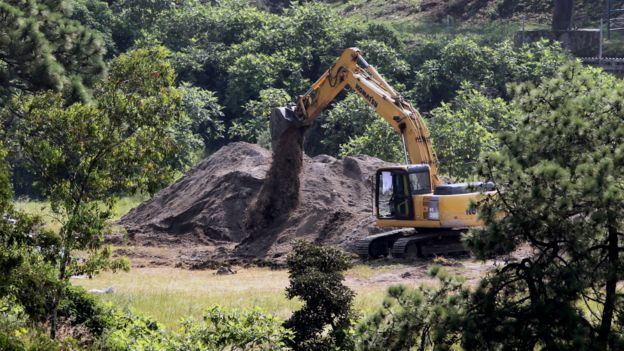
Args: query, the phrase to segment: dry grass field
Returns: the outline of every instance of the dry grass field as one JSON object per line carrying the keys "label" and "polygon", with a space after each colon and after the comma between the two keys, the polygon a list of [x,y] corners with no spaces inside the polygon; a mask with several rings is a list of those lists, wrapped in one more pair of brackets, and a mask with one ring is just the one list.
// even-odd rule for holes
{"label": "dry grass field", "polygon": [[[126,308],[140,314],[154,318],[168,327],[173,328],[179,326],[182,319],[201,316],[203,311],[213,305],[244,309],[258,307],[281,318],[286,318],[301,305],[300,301],[286,299],[285,289],[288,284],[288,272],[284,270],[273,270],[266,268],[243,268],[233,275],[215,275],[215,270],[189,270],[173,267],[172,258],[180,255],[180,247],[142,247],[117,245],[116,249],[121,254],[131,256],[134,268],[130,272],[115,273],[105,272],[91,279],[76,278],[72,279],[73,284],[88,289],[101,289],[113,287],[114,293],[99,295],[100,299],[117,307]],[[414,286],[437,283],[427,275],[430,266],[439,262],[430,260],[403,264],[389,264],[381,262],[376,264],[358,264],[346,273],[346,284],[355,291],[355,308],[358,313],[364,314],[369,313],[379,307],[389,286],[399,284]],[[15,203],[17,208],[31,214],[39,215],[49,229],[58,230],[59,224],[54,217],[47,202],[23,200]],[[482,274],[483,264],[468,260],[460,260],[457,266],[449,267],[453,273],[466,276],[469,282]],[[113,209],[115,220],[146,199],[142,196],[122,197]]]}
{"label": "dry grass field", "polygon": [[[202,311],[214,304],[236,308],[248,308],[257,306],[266,311],[282,318],[286,318],[300,306],[300,301],[288,300],[285,296],[285,288],[288,284],[288,274],[286,270],[272,270],[265,268],[254,268],[242,269],[233,275],[215,275],[212,270],[195,271],[166,267],[153,267],[151,268],[136,268],[127,273],[104,273],[92,279],[73,279],[74,284],[88,289],[113,287],[114,293],[100,295],[101,299],[123,308],[128,308],[137,313],[152,317],[169,327],[175,328],[183,318],[202,316]],[[367,313],[377,308],[383,299],[388,286],[399,283],[410,285],[420,284],[424,280],[406,279],[400,278],[400,272],[413,269],[402,265],[393,265],[376,267],[360,265],[347,272],[346,283],[356,292],[355,307],[358,312]]]}

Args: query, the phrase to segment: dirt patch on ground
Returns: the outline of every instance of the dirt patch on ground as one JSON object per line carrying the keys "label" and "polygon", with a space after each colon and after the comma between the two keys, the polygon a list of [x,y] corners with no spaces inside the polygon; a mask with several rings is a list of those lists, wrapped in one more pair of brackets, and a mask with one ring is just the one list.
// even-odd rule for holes
{"label": "dirt patch on ground", "polygon": [[[271,152],[256,145],[245,143],[231,143],[200,163],[179,180],[127,214],[120,222],[127,230],[129,244],[138,247],[162,247],[175,248],[177,253],[171,265],[200,268],[209,267],[220,261],[249,262],[256,264],[273,264],[283,262],[293,240],[304,239],[349,249],[354,241],[380,231],[374,224],[374,217],[371,212],[371,177],[377,168],[391,164],[368,156],[348,157],[340,160],[323,154],[312,158],[303,155],[298,206],[285,204],[279,206],[287,209],[282,216],[276,212],[270,224],[264,223],[251,240],[241,243],[248,233],[245,227],[247,210],[261,191],[272,160]],[[280,191],[279,175],[271,188],[275,191]]]}

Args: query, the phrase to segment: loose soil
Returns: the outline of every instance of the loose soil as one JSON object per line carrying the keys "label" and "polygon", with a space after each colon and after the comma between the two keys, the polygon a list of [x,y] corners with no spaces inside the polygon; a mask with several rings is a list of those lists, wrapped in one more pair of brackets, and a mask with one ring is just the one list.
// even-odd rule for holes
{"label": "loose soil", "polygon": [[242,242],[246,245],[260,239],[278,222],[287,220],[289,216],[299,205],[301,183],[300,179],[303,162],[303,148],[304,128],[296,127],[290,127],[282,133],[275,143],[271,165],[261,188],[254,202],[246,209],[245,228],[247,236]]}
{"label": "loose soil", "polygon": [[[190,268],[213,268],[224,262],[236,264],[282,264],[295,239],[304,239],[323,244],[338,246],[348,250],[355,241],[380,231],[375,225],[372,213],[371,178],[377,168],[392,165],[367,155],[337,159],[324,155],[311,158],[303,155],[301,179],[298,202],[282,203],[270,210],[270,220],[258,224],[246,218],[248,211],[266,184],[265,179],[272,160],[271,152],[257,145],[245,143],[231,143],[200,163],[179,180],[130,212],[119,221],[127,231],[127,244],[135,248],[148,247],[167,249],[157,251],[176,252],[150,261],[150,251],[128,250],[131,257],[140,254],[145,265],[175,265]],[[278,194],[296,191],[292,183],[284,182],[283,174],[274,178],[267,188]],[[254,235],[245,240],[249,233],[250,223]],[[291,159],[291,167],[297,167],[296,160]],[[112,242],[123,243],[119,237]]]}

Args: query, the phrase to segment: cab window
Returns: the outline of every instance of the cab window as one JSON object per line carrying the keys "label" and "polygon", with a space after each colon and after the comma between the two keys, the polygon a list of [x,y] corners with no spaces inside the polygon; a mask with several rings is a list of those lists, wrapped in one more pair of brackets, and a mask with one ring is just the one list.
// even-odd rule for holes
{"label": "cab window", "polygon": [[426,172],[417,172],[409,174],[409,179],[411,184],[411,188],[412,194],[426,194],[431,192],[431,189],[429,173],[425,171]]}
{"label": "cab window", "polygon": [[391,219],[408,219],[413,218],[413,207],[411,195],[409,189],[407,173],[403,171],[392,171],[381,171],[377,173],[377,188],[376,203],[378,218]]}

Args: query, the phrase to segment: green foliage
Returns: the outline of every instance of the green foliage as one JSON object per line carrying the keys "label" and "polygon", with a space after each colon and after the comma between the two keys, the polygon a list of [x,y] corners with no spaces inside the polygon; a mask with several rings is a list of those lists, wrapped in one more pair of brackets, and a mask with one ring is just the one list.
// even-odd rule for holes
{"label": "green foliage", "polygon": [[197,350],[265,350],[270,351],[290,350],[285,343],[292,341],[292,333],[284,328],[279,320],[257,309],[248,311],[228,310],[218,306],[215,306],[207,310],[201,322],[186,321],[183,329],[184,336],[179,343],[186,346],[195,345]]}
{"label": "green foliage", "polygon": [[[370,58],[381,62],[373,62],[388,79],[399,85],[409,74],[409,67],[399,51],[404,46],[397,33],[385,25],[358,23],[340,16],[327,5],[319,3],[308,3],[287,8],[283,13],[267,13],[242,0],[227,0],[218,2],[184,2],[179,6],[152,13],[156,18],[149,32],[154,33],[135,44],[149,43],[151,39],[162,43],[174,51],[172,59],[181,80],[189,82],[194,86],[214,91],[224,105],[224,121],[228,129],[226,138],[258,141],[259,133],[248,128],[265,120],[259,118],[265,112],[257,113],[258,104],[279,102],[283,104],[281,96],[296,96],[305,92],[311,82],[316,80],[335,60],[346,46],[361,45]],[[267,135],[261,135],[261,144],[267,144]],[[340,148],[336,144],[332,148],[336,156]],[[266,95],[275,94],[278,88],[280,96],[271,97]],[[144,23],[140,30],[150,26]]]}
{"label": "green foliage", "polygon": [[99,303],[95,296],[89,293],[81,287],[75,287],[70,285],[66,287],[65,297],[59,305],[59,314],[67,319],[65,320],[72,325],[76,326],[80,325],[85,327],[94,335],[99,336],[106,330],[113,326],[110,316],[111,312],[108,308]]}
{"label": "green foliage", "polygon": [[260,96],[259,100],[252,100],[245,104],[244,108],[247,114],[251,117],[241,122],[234,122],[230,130],[231,135],[242,139],[246,141],[255,142],[266,148],[270,148],[271,140],[269,125],[271,110],[276,107],[285,106],[293,101],[289,94],[281,89],[275,89],[271,88],[260,91]]}
{"label": "green foliage", "polygon": [[94,33],[98,34],[103,42],[106,52],[109,57],[115,52],[115,44],[112,37],[112,29],[114,21],[113,13],[109,6],[108,2],[97,0],[73,0],[72,5],[71,18],[78,21],[84,26],[88,28]]}
{"label": "green foliage", "polygon": [[179,88],[182,98],[182,107],[189,118],[185,120],[188,125],[178,126],[175,130],[180,131],[184,134],[189,130],[195,135],[201,138],[203,143],[204,149],[209,149],[212,143],[224,136],[225,127],[222,121],[223,116],[222,109],[218,102],[218,100],[214,93],[200,88],[191,86],[188,84],[184,84]]}
{"label": "green foliage", "polygon": [[[127,262],[122,259],[111,259],[111,249],[103,244],[104,235],[108,232],[112,208],[116,200],[113,191],[129,191],[144,190],[152,192],[172,179],[175,170],[171,161],[184,161],[184,149],[180,149],[173,131],[177,123],[186,116],[182,113],[180,92],[174,87],[174,70],[166,59],[168,53],[164,48],[152,47],[121,55],[112,62],[109,75],[96,89],[96,100],[91,103],[76,103],[66,106],[61,94],[43,93],[19,101],[15,100],[10,116],[14,125],[8,137],[17,156],[21,157],[37,178],[43,194],[49,199],[52,210],[60,224],[56,245],[47,255],[58,271],[59,279],[64,282],[71,276],[80,274],[93,275],[104,269],[127,269]],[[56,288],[51,306],[53,317],[65,293],[64,289]],[[80,260],[73,256],[76,250],[80,250],[87,256]],[[53,332],[56,321],[54,317],[52,325]]]}
{"label": "green foliage", "polygon": [[[272,55],[256,54],[249,54],[239,57],[228,69],[228,85],[226,89],[226,104],[234,113],[238,113],[242,112],[240,108],[245,102],[257,98],[260,91],[273,87],[280,87],[284,88],[295,85],[296,89],[288,89],[291,91],[300,91],[305,89],[305,86],[301,80],[300,74],[301,66],[293,61],[288,60],[289,52],[284,51],[277,52]],[[291,75],[294,75],[294,81],[291,80]]]}
{"label": "green foliage", "polygon": [[461,334],[455,330],[463,321],[469,301],[470,290],[464,286],[462,279],[452,276],[441,270],[439,266],[433,266],[430,271],[430,276],[438,278],[440,286],[435,288],[421,286],[415,289],[399,285],[390,287],[381,307],[358,326],[358,350],[364,350],[451,350],[461,340]]}
{"label": "green foliage", "polygon": [[129,312],[125,313],[109,309],[107,317],[111,320],[111,325],[95,342],[92,349],[106,351],[126,351],[173,350],[172,344],[174,343],[172,335],[163,329],[157,322],[145,317],[135,315]]}
{"label": "green foliage", "polygon": [[285,322],[285,327],[293,330],[295,335],[292,347],[297,350],[328,350],[337,349],[346,350],[353,349],[353,340],[351,335],[353,291],[343,284],[344,277],[343,272],[352,266],[348,258],[343,252],[336,249],[317,245],[304,241],[294,242],[293,251],[287,258],[287,264],[289,272],[289,285],[286,290],[287,298],[299,297],[305,304],[300,310],[294,312],[290,319]]}
{"label": "green foliage", "polygon": [[357,41],[356,46],[361,50],[367,61],[376,67],[379,67],[379,72],[393,87],[396,91],[402,91],[406,88],[405,83],[410,75],[410,67],[399,52],[381,40],[371,39]]}
{"label": "green foliage", "polygon": [[45,320],[48,316],[49,306],[55,290],[63,288],[63,284],[59,283],[53,264],[45,259],[35,248],[31,240],[18,243],[8,244],[4,236],[0,247],[2,251],[0,255],[0,267],[3,272],[3,280],[0,284],[0,297],[10,297],[16,300],[24,309],[32,321],[40,322]]}
{"label": "green foliage", "polygon": [[0,40],[0,107],[9,101],[12,95],[48,89],[63,90],[69,96],[75,99],[85,99],[88,95],[84,85],[91,86],[104,70],[103,56],[104,48],[99,37],[76,21],[70,19],[70,7],[68,1],[19,1],[9,0],[0,3],[0,25],[2,36]]}
{"label": "green foliage", "polygon": [[571,350],[576,349],[617,350],[623,346],[621,318],[624,308],[616,286],[621,277],[622,258],[621,249],[622,207],[624,203],[623,110],[624,84],[617,78],[575,63],[564,67],[552,78],[544,80],[538,87],[526,83],[515,88],[516,104],[524,117],[516,131],[502,134],[503,149],[485,156],[481,169],[482,175],[495,181],[500,191],[497,196],[483,201],[477,207],[486,224],[482,229],[474,230],[466,241],[478,257],[484,258],[512,250],[523,242],[532,247],[521,261],[506,262],[483,281],[473,296],[473,308],[467,318],[463,344],[465,349],[532,349]]}
{"label": "green foliage", "polygon": [[5,161],[6,153],[4,148],[4,144],[0,142],[0,213],[4,213],[12,204],[13,193],[11,187],[8,167]]}
{"label": "green foliage", "polygon": [[111,33],[117,47],[121,52],[125,52],[134,44],[135,40],[139,40],[149,33],[148,29],[157,21],[159,15],[164,12],[175,7],[175,2],[160,0],[153,1],[145,0],[120,0],[114,2],[114,10],[115,14]]}
{"label": "green foliage", "polygon": [[378,119],[382,118],[376,113],[374,109],[367,104],[366,101],[355,93],[350,93],[342,100],[336,103],[332,109],[327,114],[327,118],[323,121],[322,126],[324,133],[320,142],[323,146],[324,152],[331,155],[337,155],[340,150],[340,146],[347,143],[351,138],[365,134],[368,126]]}
{"label": "green foliage", "polygon": [[26,350],[20,337],[27,333],[27,316],[22,306],[18,305],[15,301],[11,301],[5,297],[0,300],[0,349],[5,350]]}
{"label": "green foliage", "polygon": [[400,162],[404,159],[399,135],[388,125],[382,117],[359,96],[354,93],[349,93],[345,99],[337,103],[329,113],[322,125],[323,131],[322,138],[320,142],[323,146],[322,152],[332,155],[348,156],[364,154],[376,157],[393,162]]}
{"label": "green foliage", "polygon": [[498,132],[513,132],[519,118],[510,106],[502,98],[489,99],[478,91],[464,84],[451,104],[442,103],[442,106],[431,111],[428,124],[431,131],[431,135],[439,162],[441,171],[451,176],[466,179],[476,174],[476,167],[481,153],[493,151],[498,149],[500,142],[497,136]]}
{"label": "green foliage", "polygon": [[339,155],[342,157],[357,155],[369,155],[389,162],[404,163],[405,159],[399,134],[388,125],[386,121],[379,117],[367,126],[363,135],[350,137],[348,143],[340,145],[340,151]]}
{"label": "green foliage", "polygon": [[442,102],[448,102],[452,100],[464,82],[468,82],[474,87],[491,97],[499,97],[508,98],[506,86],[511,82],[538,81],[553,74],[555,70],[568,60],[567,54],[556,44],[549,44],[544,41],[524,46],[515,50],[509,40],[492,46],[479,45],[474,39],[463,36],[459,36],[442,47],[437,43],[433,43],[419,51],[425,53],[425,59],[420,55],[412,56],[411,61],[418,65],[413,84],[414,88],[407,95],[412,98],[418,107],[424,110],[429,110],[438,106]]}
{"label": "green foliage", "polygon": [[148,318],[134,315],[130,313],[122,313],[111,310],[106,315],[112,322],[108,329],[96,342],[93,348],[97,350],[114,351],[182,350],[194,351],[209,350],[290,350],[285,345],[286,341],[291,340],[292,336],[290,332],[281,326],[281,322],[272,316],[256,309],[249,311],[228,310],[218,306],[214,306],[206,311],[202,320],[185,320],[179,332],[169,332],[156,322]]}
{"label": "green foliage", "polygon": [[0,299],[12,299],[35,321],[43,320],[46,316],[52,290],[59,286],[53,266],[44,259],[51,247],[57,244],[56,240],[43,230],[39,221],[35,218],[31,218],[14,210],[12,202],[12,194],[10,186],[8,172],[4,159],[5,151],[0,146],[0,271],[2,275],[0,282]]}
{"label": "green foliage", "polygon": [[[118,46],[163,44],[173,52],[172,58],[181,81],[189,82],[192,86],[213,91],[224,107],[222,120],[227,128],[223,142],[240,139],[268,145],[266,128],[250,129],[265,123],[261,113],[249,112],[260,104],[282,102],[281,96],[295,97],[305,92],[310,84],[332,65],[345,47],[359,46],[368,61],[399,91],[404,91],[420,110],[428,111],[452,100],[464,81],[468,81],[474,88],[487,96],[508,99],[506,85],[513,81],[537,80],[549,75],[567,58],[557,46],[542,42],[515,50],[508,41],[489,44],[461,35],[450,41],[444,38],[429,39],[415,47],[408,47],[397,31],[387,24],[359,21],[339,15],[332,7],[320,2],[295,3],[279,12],[266,12],[244,0],[229,0],[214,2],[184,1],[175,6],[159,1],[148,3],[135,0],[118,2],[113,7],[128,28],[116,27],[117,32],[127,34],[127,38],[116,37]],[[331,129],[338,119],[350,122],[336,115],[345,113],[345,106],[338,103],[327,110],[337,109],[332,118],[308,132],[306,150],[309,154],[326,153],[336,156],[365,153],[395,161],[403,160],[397,138],[388,138],[393,133],[384,124],[372,118],[362,127],[363,122],[352,119],[356,133]],[[260,96],[263,90],[274,91],[284,91],[280,97]],[[221,144],[204,137],[204,143]],[[347,110],[347,116],[356,117],[353,113]],[[179,138],[190,145],[192,140]]]}
{"label": "green foliage", "polygon": [[49,339],[40,328],[32,326],[28,316],[23,307],[16,301],[6,297],[0,299],[0,349],[10,351],[24,351],[28,350],[47,351],[54,351],[62,349],[62,345],[55,341]]}

